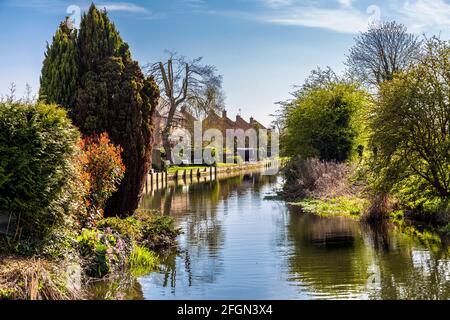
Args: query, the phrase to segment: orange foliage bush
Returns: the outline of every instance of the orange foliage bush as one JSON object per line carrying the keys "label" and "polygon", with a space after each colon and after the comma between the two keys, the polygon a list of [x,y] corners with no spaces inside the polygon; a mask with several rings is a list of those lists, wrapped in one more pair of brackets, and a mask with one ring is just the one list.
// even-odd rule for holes
{"label": "orange foliage bush", "polygon": [[81,166],[80,180],[87,191],[84,197],[84,202],[87,208],[87,215],[81,223],[85,227],[90,227],[95,226],[96,222],[102,218],[104,208],[109,197],[117,190],[125,172],[125,167],[120,156],[122,151],[121,147],[113,145],[110,140],[107,133],[103,133],[100,135],[93,135],[80,140],[79,145],[81,151],[77,159]]}

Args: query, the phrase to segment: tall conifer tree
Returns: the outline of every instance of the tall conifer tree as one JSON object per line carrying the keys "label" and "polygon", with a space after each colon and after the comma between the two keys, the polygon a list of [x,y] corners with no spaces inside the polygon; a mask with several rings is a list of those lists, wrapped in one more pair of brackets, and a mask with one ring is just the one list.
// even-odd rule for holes
{"label": "tall conifer tree", "polygon": [[45,101],[49,103],[57,103],[70,109],[74,106],[77,89],[78,73],[76,39],[77,33],[75,29],[71,28],[68,19],[61,23],[53,38],[52,45],[47,44],[47,48],[41,74],[40,83],[39,100]]}
{"label": "tall conifer tree", "polygon": [[[77,62],[78,74],[76,99],[73,105],[71,115],[74,122],[84,135],[107,132],[114,144],[119,145],[123,148],[122,158],[126,168],[125,176],[118,190],[108,202],[104,215],[111,216],[124,216],[132,214],[138,206],[147,174],[151,165],[151,152],[153,140],[152,118],[159,98],[159,89],[154,79],[145,77],[136,61],[132,60],[128,44],[123,41],[114,25],[109,19],[105,11],[100,11],[92,4],[87,14],[83,15],[77,39]],[[62,100],[56,102],[62,104]]]}

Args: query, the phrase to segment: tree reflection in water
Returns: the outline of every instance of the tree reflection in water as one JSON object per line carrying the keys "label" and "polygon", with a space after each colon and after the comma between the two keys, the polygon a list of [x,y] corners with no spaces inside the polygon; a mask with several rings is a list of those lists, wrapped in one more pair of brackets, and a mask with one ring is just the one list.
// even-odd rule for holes
{"label": "tree reflection in water", "polygon": [[288,206],[283,202],[265,199],[279,182],[277,177],[250,174],[220,180],[188,185],[182,184],[170,186],[166,189],[157,191],[143,199],[143,208],[161,210],[162,214],[173,216],[185,233],[179,237],[179,247],[161,254],[161,271],[149,274],[139,279],[140,286],[132,283],[126,297],[153,299],[157,298],[214,299],[306,299],[310,298],[331,299],[341,298],[386,299],[450,299],[450,264],[448,248],[433,236],[423,239],[417,238],[417,232],[400,232],[391,225],[383,224],[375,226],[340,217],[322,218],[302,213],[296,208]]}
{"label": "tree reflection in water", "polygon": [[289,226],[289,235],[295,246],[295,254],[290,258],[291,272],[290,280],[296,282],[302,291],[306,291],[312,298],[355,298],[386,299],[450,299],[450,264],[446,247],[442,246],[442,250],[435,252],[420,245],[417,240],[399,232],[386,223],[378,225],[368,225],[344,218],[321,218],[295,212]]}

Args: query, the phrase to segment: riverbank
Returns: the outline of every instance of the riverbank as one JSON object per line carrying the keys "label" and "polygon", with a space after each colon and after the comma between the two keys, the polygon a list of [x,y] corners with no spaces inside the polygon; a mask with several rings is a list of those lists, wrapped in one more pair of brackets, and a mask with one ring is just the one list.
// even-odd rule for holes
{"label": "riverbank", "polygon": [[143,211],[137,211],[134,216],[123,219],[117,218],[107,218],[99,221],[95,228],[84,229],[76,238],[68,239],[67,247],[71,253],[61,257],[57,257],[46,254],[27,256],[3,253],[0,257],[0,299],[51,300],[86,299],[91,284],[99,280],[125,273],[135,277],[158,269],[159,265],[158,253],[177,244],[176,237],[180,234],[180,230],[175,228],[172,218],[158,215],[153,212]]}
{"label": "riverbank", "polygon": [[145,185],[145,193],[147,193],[167,187],[171,183],[195,183],[207,179],[212,180],[225,177],[247,172],[267,168],[265,169],[277,168],[284,164],[284,159],[276,159],[249,163],[233,164],[226,164],[222,163],[215,166],[171,166],[168,170],[161,172],[153,172],[148,175]]}
{"label": "riverbank", "polygon": [[440,206],[436,205],[431,209],[425,209],[424,205],[414,206],[406,204],[394,194],[390,193],[383,196],[375,196],[367,180],[367,173],[363,164],[347,164],[327,163],[312,159],[292,163],[285,169],[285,183],[280,196],[291,205],[300,208],[302,211],[322,217],[344,217],[371,223],[379,223],[383,221],[388,221],[403,229],[408,224],[408,232],[417,225],[421,225],[420,229],[425,229],[443,236],[450,235],[449,203],[444,201]]}

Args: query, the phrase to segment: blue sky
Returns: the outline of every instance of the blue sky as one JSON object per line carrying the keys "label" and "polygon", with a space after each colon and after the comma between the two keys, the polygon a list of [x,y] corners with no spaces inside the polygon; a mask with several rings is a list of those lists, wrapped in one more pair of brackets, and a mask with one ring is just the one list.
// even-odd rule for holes
{"label": "blue sky", "polygon": [[[293,85],[300,84],[313,68],[330,66],[338,72],[344,71],[343,62],[356,34],[367,26],[367,22],[377,19],[395,19],[405,24],[413,33],[440,34],[443,39],[450,38],[450,0],[288,0],[153,0],[147,1],[93,1],[100,7],[106,7],[125,41],[129,42],[134,58],[142,64],[158,61],[164,58],[166,49],[191,57],[203,56],[206,63],[215,65],[223,76],[227,108],[232,116],[240,110],[245,118],[253,116],[265,124],[271,123],[269,114],[275,110],[274,102],[288,98]],[[38,90],[40,73],[46,42],[50,41],[59,23],[67,15],[78,16],[76,9],[86,10],[91,2],[82,0],[0,0],[0,94],[6,93],[11,82],[16,82],[18,95],[23,94],[26,82],[30,84],[34,91]]]}

